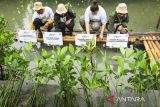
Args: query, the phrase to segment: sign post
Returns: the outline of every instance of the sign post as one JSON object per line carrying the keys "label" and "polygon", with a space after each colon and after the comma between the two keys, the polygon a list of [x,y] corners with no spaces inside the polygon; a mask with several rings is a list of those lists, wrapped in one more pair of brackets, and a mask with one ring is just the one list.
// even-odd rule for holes
{"label": "sign post", "polygon": [[45,43],[49,45],[63,45],[63,41],[62,34],[61,32],[45,32],[43,33],[43,37],[44,43]]}
{"label": "sign post", "polygon": [[95,42],[94,46],[96,46],[96,36],[95,34],[77,34],[75,37],[75,45],[80,46],[85,45],[88,43],[86,42],[91,42],[93,39],[95,41],[94,44]]}
{"label": "sign post", "polygon": [[34,30],[19,30],[18,33],[18,40],[20,41],[27,42],[31,42],[36,43],[37,42],[36,31]]}
{"label": "sign post", "polygon": [[116,48],[125,47],[123,48],[127,47],[128,39],[129,35],[127,34],[108,34],[107,37],[106,46],[113,48]]}

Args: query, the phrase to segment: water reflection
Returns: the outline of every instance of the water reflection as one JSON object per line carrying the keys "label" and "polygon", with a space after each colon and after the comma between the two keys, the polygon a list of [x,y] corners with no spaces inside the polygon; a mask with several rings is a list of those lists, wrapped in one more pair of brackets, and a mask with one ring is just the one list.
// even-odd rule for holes
{"label": "water reflection", "polygon": [[[160,14],[160,1],[158,0],[98,0],[102,3],[101,4],[105,9],[108,16],[115,10],[116,5],[120,2],[126,2],[128,6],[129,15],[130,19],[129,25],[129,29],[134,31],[135,32],[154,31],[156,31],[156,25],[158,18]],[[0,14],[3,14],[8,22],[9,28],[13,30],[15,30],[18,28],[24,29],[28,29],[31,22],[32,15],[33,13],[32,6],[34,1],[32,0],[0,0]],[[43,0],[43,2],[44,6],[48,6],[47,5],[53,9],[53,12],[55,12],[56,8],[58,3],[62,3],[67,4],[68,2],[71,3],[71,6],[76,14],[76,28],[80,28],[78,21],[81,15],[83,15],[85,10],[89,4],[90,0]],[[157,30],[160,31],[160,28]]]}
{"label": "water reflection", "polygon": [[32,17],[33,11],[32,10],[32,6],[33,2],[31,0],[31,2],[27,4],[27,8],[25,12],[25,14],[23,20],[23,26],[24,28],[22,29],[29,29],[31,24]]}

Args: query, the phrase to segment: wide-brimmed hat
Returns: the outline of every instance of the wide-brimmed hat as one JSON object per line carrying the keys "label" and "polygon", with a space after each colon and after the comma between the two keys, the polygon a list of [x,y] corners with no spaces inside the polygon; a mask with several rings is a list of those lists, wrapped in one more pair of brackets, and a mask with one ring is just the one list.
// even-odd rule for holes
{"label": "wide-brimmed hat", "polygon": [[43,9],[43,7],[42,2],[35,2],[34,5],[33,10],[35,11],[39,11],[37,10]]}
{"label": "wide-brimmed hat", "polygon": [[125,14],[128,13],[127,6],[125,3],[119,3],[117,7],[116,8],[116,12],[119,13]]}
{"label": "wide-brimmed hat", "polygon": [[68,12],[67,11],[67,10],[64,4],[60,4],[57,6],[56,13],[61,14]]}

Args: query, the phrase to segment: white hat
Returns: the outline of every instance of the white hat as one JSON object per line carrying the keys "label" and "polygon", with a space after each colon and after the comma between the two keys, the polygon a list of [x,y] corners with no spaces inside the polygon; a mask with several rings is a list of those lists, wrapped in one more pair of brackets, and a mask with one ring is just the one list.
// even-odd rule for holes
{"label": "white hat", "polygon": [[116,12],[119,13],[125,14],[128,13],[127,9],[127,5],[124,3],[119,3],[117,7],[116,8]]}
{"label": "white hat", "polygon": [[58,14],[62,14],[67,12],[67,10],[64,4],[59,4],[57,7],[56,11]]}
{"label": "white hat", "polygon": [[43,9],[43,7],[42,2],[35,2],[34,5],[33,10],[36,11],[42,9]]}

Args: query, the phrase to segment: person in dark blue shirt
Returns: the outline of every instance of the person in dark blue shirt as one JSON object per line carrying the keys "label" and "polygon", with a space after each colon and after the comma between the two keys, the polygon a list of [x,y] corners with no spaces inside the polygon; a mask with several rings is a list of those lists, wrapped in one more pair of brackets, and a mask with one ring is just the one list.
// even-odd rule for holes
{"label": "person in dark blue shirt", "polygon": [[54,21],[55,29],[57,30],[61,30],[63,36],[65,36],[65,29],[68,28],[69,32],[69,33],[72,37],[73,30],[75,23],[74,18],[75,20],[75,15],[73,13],[70,9],[66,9],[65,5],[64,4],[60,4],[57,6],[56,13],[54,15]]}

